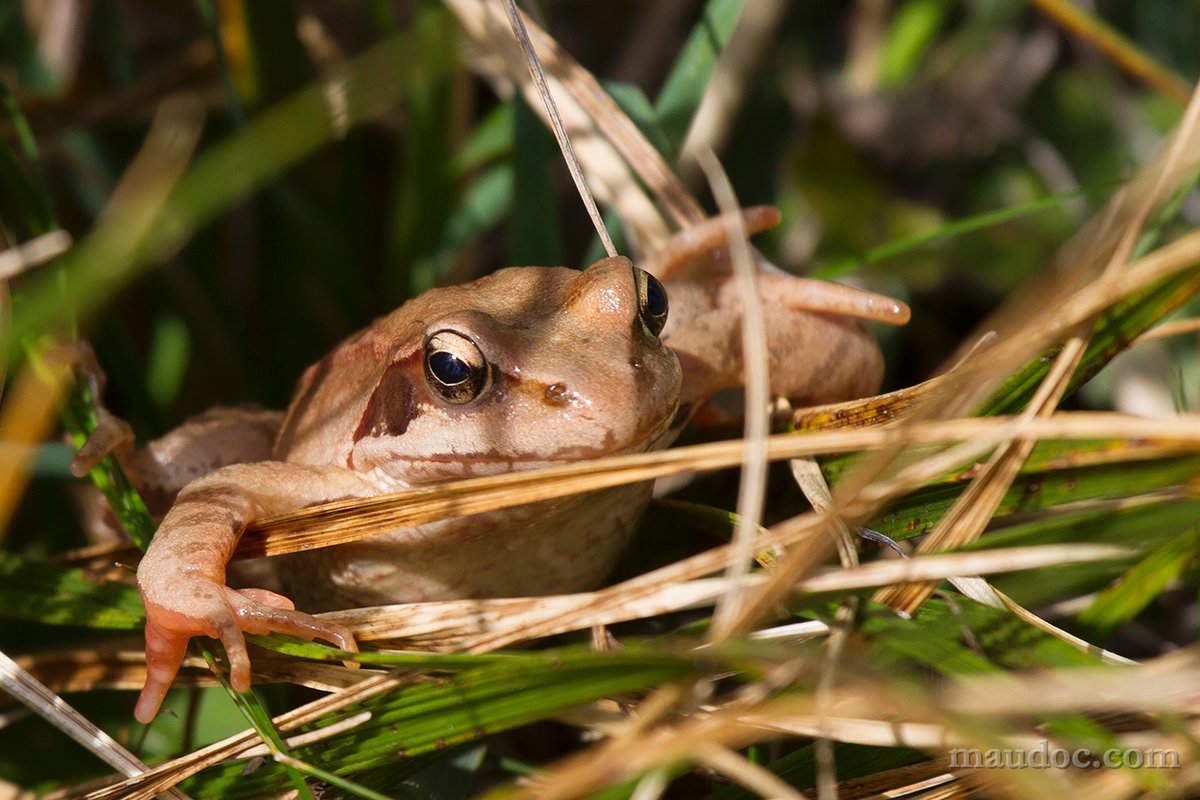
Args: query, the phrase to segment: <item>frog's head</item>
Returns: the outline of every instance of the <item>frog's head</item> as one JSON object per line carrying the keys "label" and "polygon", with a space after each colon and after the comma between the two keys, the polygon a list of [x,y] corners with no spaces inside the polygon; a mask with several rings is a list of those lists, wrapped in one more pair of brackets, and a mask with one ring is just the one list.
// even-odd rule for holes
{"label": "frog's head", "polygon": [[[347,466],[360,471],[377,470],[404,482],[456,475],[481,474],[652,448],[664,438],[677,411],[681,378],[679,362],[658,338],[667,317],[667,296],[659,281],[622,258],[608,258],[581,272],[564,268],[508,268],[468,285],[431,290],[403,307],[342,348],[341,360],[372,359],[376,365],[369,378],[360,371],[352,378],[370,390],[352,393],[363,397],[336,449]],[[336,365],[325,380],[339,380]],[[328,387],[343,396],[347,387]]]}

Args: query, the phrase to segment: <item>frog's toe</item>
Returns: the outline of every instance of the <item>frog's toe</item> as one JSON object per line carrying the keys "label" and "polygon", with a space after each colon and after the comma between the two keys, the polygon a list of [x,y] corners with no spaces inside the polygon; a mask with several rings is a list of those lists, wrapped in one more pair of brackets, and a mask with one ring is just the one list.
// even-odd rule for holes
{"label": "frog's toe", "polygon": [[149,724],[155,717],[181,665],[190,635],[162,628],[152,622],[148,622],[145,629],[146,647],[147,675],[145,683],[134,710],[135,719],[144,724]]}
{"label": "frog's toe", "polygon": [[349,652],[359,652],[352,633],[344,626],[319,620],[312,615],[294,610],[294,605],[287,597],[262,589],[247,589],[239,590],[227,589],[228,595],[241,629],[249,633],[262,634],[276,632],[309,640],[321,639]]}
{"label": "frog's toe", "polygon": [[239,589],[235,591],[253,601],[275,608],[291,611],[295,610],[295,604],[287,597],[266,589],[251,589]]}
{"label": "frog's toe", "polygon": [[104,409],[100,409],[97,425],[72,459],[69,466],[71,473],[77,477],[86,476],[106,456],[112,454],[122,455],[130,450],[134,442],[134,435],[130,426],[123,420],[111,414]]}
{"label": "frog's toe", "polygon": [[224,647],[229,665],[229,677],[232,688],[236,691],[243,693],[249,691],[251,682],[250,663],[243,632],[245,628],[241,624],[241,617],[235,612],[236,621],[223,622],[217,626],[217,636]]}

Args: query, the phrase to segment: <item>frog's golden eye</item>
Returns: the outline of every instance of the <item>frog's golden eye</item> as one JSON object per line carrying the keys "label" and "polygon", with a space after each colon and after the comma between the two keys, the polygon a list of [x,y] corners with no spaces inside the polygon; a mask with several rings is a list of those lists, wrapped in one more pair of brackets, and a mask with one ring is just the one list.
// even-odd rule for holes
{"label": "frog's golden eye", "polygon": [[424,351],[425,375],[429,387],[447,402],[458,404],[470,403],[482,395],[488,388],[491,382],[491,372],[488,362],[479,347],[467,336],[452,330],[440,330],[430,335],[426,340]]}
{"label": "frog's golden eye", "polygon": [[639,319],[646,328],[652,335],[657,336],[661,333],[666,323],[669,311],[667,292],[661,283],[652,274],[637,268],[637,280],[639,311]]}

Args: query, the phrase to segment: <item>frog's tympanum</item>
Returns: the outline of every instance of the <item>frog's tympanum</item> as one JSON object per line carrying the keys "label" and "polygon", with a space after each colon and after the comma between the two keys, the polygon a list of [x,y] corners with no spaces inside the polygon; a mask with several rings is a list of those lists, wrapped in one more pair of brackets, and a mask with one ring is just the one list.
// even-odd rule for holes
{"label": "frog's tympanum", "polygon": [[[306,371],[285,415],[239,409],[211,412],[122,459],[147,498],[169,508],[136,574],[146,611],[147,680],[134,714],[142,721],[153,719],[193,636],[219,637],[228,655],[233,687],[245,691],[251,678],[243,633],[280,632],[355,648],[350,631],[309,616],[316,611],[396,602],[568,592],[596,587],[611,569],[650,495],[650,485],[635,485],[397,530],[345,545],[274,558],[274,589],[228,587],[225,569],[249,521],[334,500],[372,496],[413,485],[666,447],[698,406],[719,389],[741,385],[740,303],[723,259],[710,243],[685,244],[691,255],[656,262],[661,281],[618,256],[582,270],[530,267],[505,269],[466,285],[430,290],[347,340]],[[902,321],[907,310],[888,299],[772,272],[759,275],[769,341],[771,391],[799,403],[833,402],[869,394],[877,389],[883,367],[876,342],[852,315]],[[97,453],[84,451],[81,467]]]}

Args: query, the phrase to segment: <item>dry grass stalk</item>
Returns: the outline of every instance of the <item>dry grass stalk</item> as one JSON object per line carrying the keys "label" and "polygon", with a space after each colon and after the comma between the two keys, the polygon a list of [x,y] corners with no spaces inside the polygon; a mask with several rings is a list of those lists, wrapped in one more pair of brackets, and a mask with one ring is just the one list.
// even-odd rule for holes
{"label": "dry grass stalk", "polygon": [[[609,624],[711,605],[726,592],[733,579],[727,577],[680,581],[680,569],[676,565],[594,592],[521,598],[437,601],[334,611],[319,616],[351,627],[361,641],[397,641],[416,646],[483,652],[519,642],[603,624]],[[793,586],[795,594],[842,594],[911,579],[941,580],[965,572],[996,574],[1071,563],[1083,563],[1129,557],[1130,550],[1109,545],[1062,544],[1024,547],[879,561],[850,568],[823,568]],[[689,559],[708,572],[721,568],[710,552]],[[736,578],[747,587],[761,586],[767,579],[763,574]],[[727,558],[729,548],[717,549]],[[665,581],[658,573],[670,575]]]}
{"label": "dry grass stalk", "polygon": [[[587,462],[417,487],[371,498],[325,504],[255,522],[239,545],[239,557],[272,555],[343,543],[423,522],[476,513],[691,472],[714,470],[740,465],[744,456],[744,442],[724,441],[649,453],[620,455]],[[1119,414],[1071,412],[1038,421],[1005,417],[956,419],[877,428],[824,431],[802,435],[782,434],[767,438],[769,460],[780,460],[820,454],[843,453],[900,446],[914,447],[962,441],[970,444],[924,473],[911,474],[897,487],[889,485],[888,497],[951,470],[972,458],[975,451],[987,451],[1003,438],[1019,435],[1037,439],[1123,439],[1158,445],[1158,451],[1190,452],[1200,443],[1200,418],[1184,417],[1168,421],[1147,420]],[[1200,233],[1195,240],[1200,257]]]}
{"label": "dry grass stalk", "polygon": [[[545,69],[548,88],[557,100],[566,130],[585,172],[588,184],[598,199],[618,210],[623,221],[633,229],[645,248],[666,240],[670,233],[668,220],[641,187],[620,151],[618,143],[605,135],[578,98],[587,93],[569,85],[586,72],[557,47],[551,53],[546,45],[548,39],[537,25],[526,17],[525,22]],[[456,14],[463,29],[466,59],[473,69],[491,80],[501,95],[509,94],[507,87],[516,84],[534,111],[541,111],[540,99],[527,71],[524,58],[499,5],[478,0],[447,0],[446,5]],[[703,212],[684,191],[673,213],[703,218]],[[669,192],[667,196],[680,197],[679,192]],[[629,138],[623,133],[618,142]]]}
{"label": "dry grass stalk", "polygon": [[[137,777],[113,783],[82,795],[81,800],[149,800],[170,787],[208,767],[236,757],[246,749],[257,747],[261,740],[255,730],[248,729],[195,751],[189,755],[156,765]],[[280,732],[291,730],[314,721],[333,712],[392,690],[407,683],[403,676],[383,675],[366,679],[342,691],[319,699],[274,718],[272,722]]]}
{"label": "dry grass stalk", "polygon": [[[846,641],[859,608],[859,598],[851,595],[838,609],[821,665],[816,691],[818,707],[822,716],[828,714],[830,697],[838,666],[844,652]],[[815,511],[829,515],[835,503],[815,458],[792,459],[790,463],[793,477]],[[820,800],[836,800],[838,795],[835,758],[831,740],[819,737],[816,741],[817,789]],[[831,515],[828,532],[833,538],[842,567],[848,569],[859,565],[857,543],[844,521]]]}
{"label": "dry grass stalk", "polygon": [[701,742],[693,753],[693,757],[700,763],[725,775],[764,798],[778,798],[778,800],[803,800],[805,796],[768,770],[750,761],[735,751],[723,746],[707,742]]}
{"label": "dry grass stalk", "polygon": [[943,760],[923,762],[917,764],[879,772],[866,777],[846,780],[838,784],[839,797],[843,800],[894,800],[899,797],[908,800],[954,800],[971,797],[970,789],[962,783],[959,777],[947,771]]}
{"label": "dry grass stalk", "polygon": [[515,0],[503,0],[503,7],[528,65],[529,71],[554,135],[575,185],[608,256],[613,258],[618,254],[587,184],[558,111],[555,101],[547,86],[545,77],[536,52],[523,23],[521,13],[517,8]]}
{"label": "dry grass stalk", "polygon": [[1033,4],[1059,25],[1074,35],[1089,43],[1127,72],[1180,104],[1187,104],[1191,87],[1170,70],[1135,47],[1130,46],[1119,34],[1108,28],[1099,26],[1087,13],[1066,0],[1032,0]]}
{"label": "dry grass stalk", "polygon": [[73,240],[70,234],[63,230],[55,230],[0,252],[0,280],[8,280],[49,261],[61,254],[71,247]]}
{"label": "dry grass stalk", "polygon": [[1194,318],[1177,320],[1159,325],[1145,332],[1131,346],[1136,346],[1160,339],[1181,335],[1196,333],[1200,332],[1200,319]]}
{"label": "dry grass stalk", "polygon": [[[140,689],[145,677],[144,643],[140,637],[136,640],[132,638],[90,643],[86,648],[76,647],[45,650],[20,656],[15,659],[19,666],[37,675],[40,680],[57,693],[86,691],[99,688]],[[197,658],[185,659],[185,667],[203,667],[203,661]],[[215,683],[210,676],[209,685]]]}
{"label": "dry grass stalk", "polygon": [[987,591],[1016,617],[1028,625],[1051,635],[1084,652],[1094,655],[1106,663],[1129,666],[1138,662],[1089,642],[1056,626],[1025,608],[1004,593],[983,582],[987,587]]}
{"label": "dry grass stalk", "polygon": [[[112,768],[127,776],[136,776],[146,772],[147,766],[113,738],[57,696],[9,657],[0,652],[0,681],[9,692],[69,736]],[[172,789],[163,794],[175,800],[187,800],[187,795]]]}
{"label": "dry grass stalk", "polygon": [[731,587],[717,605],[709,635],[713,642],[721,642],[737,631],[731,624],[738,614],[742,600],[741,578],[749,572],[766,493],[768,460],[766,441],[770,431],[769,411],[770,389],[768,370],[769,356],[763,307],[756,280],[756,270],[737,198],[729,178],[712,152],[708,151],[700,155],[700,163],[706,174],[725,224],[739,300],[743,311],[742,336],[746,413],[744,434],[745,450],[740,477],[733,542],[734,557],[727,572]]}
{"label": "dry grass stalk", "polygon": [[1066,712],[1141,711],[1165,711],[1187,716],[1200,716],[1200,662],[1194,649],[1181,651],[1136,666],[1068,669],[1021,674],[959,676],[944,692],[942,705],[953,712],[965,715],[1004,716]]}

